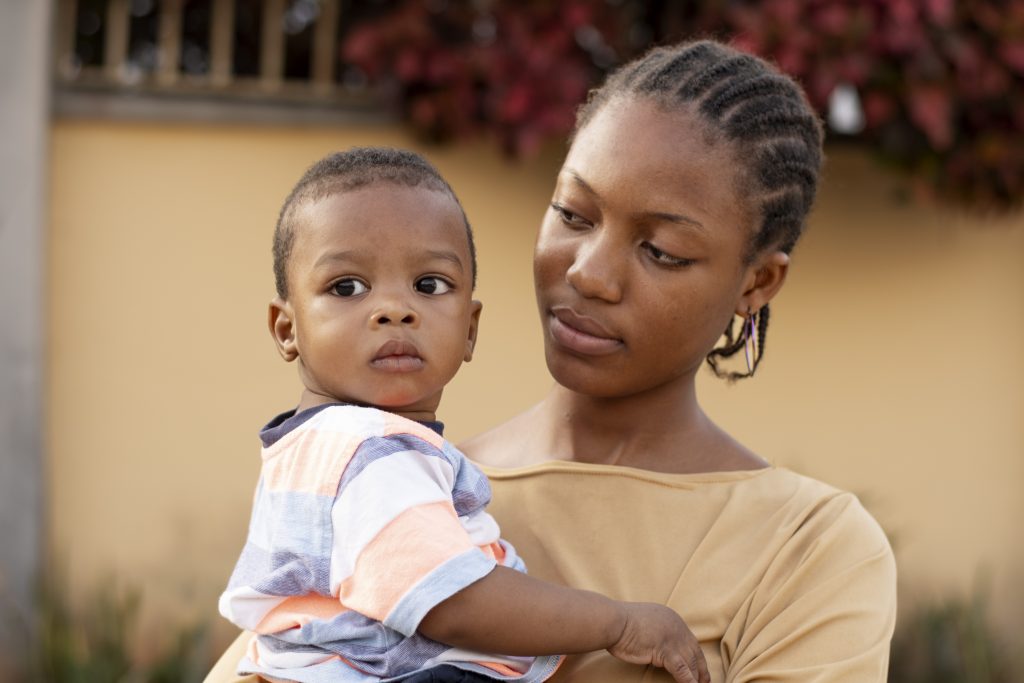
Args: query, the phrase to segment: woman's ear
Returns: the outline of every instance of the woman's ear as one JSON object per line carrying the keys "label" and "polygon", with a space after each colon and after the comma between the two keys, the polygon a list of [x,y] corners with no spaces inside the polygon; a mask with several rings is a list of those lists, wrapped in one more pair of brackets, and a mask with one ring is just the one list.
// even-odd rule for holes
{"label": "woman's ear", "polygon": [[787,275],[790,258],[787,253],[780,251],[772,251],[766,253],[749,266],[746,274],[742,293],[735,312],[739,316],[744,317],[750,312],[756,312],[771,301],[781,288],[785,281]]}
{"label": "woman's ear", "polygon": [[468,362],[472,360],[474,350],[479,328],[479,320],[482,309],[482,303],[477,300],[473,300],[469,303],[471,308],[470,315],[470,321],[464,357],[464,362]]}
{"label": "woman's ear", "polygon": [[280,297],[276,297],[269,303],[268,318],[268,327],[280,355],[287,362],[293,361],[299,356],[292,308],[288,302]]}

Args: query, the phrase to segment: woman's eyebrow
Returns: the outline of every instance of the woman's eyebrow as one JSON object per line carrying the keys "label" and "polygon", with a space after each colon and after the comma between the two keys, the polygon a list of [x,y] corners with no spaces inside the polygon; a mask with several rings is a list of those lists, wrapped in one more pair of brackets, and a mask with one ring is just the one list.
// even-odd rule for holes
{"label": "woman's eyebrow", "polygon": [[569,175],[579,186],[589,194],[596,197],[599,195],[578,173],[571,169],[566,168],[562,170]]}
{"label": "woman's eyebrow", "polygon": [[[638,218],[647,219],[654,219],[675,224],[697,228],[699,230],[706,233],[706,228],[701,222],[689,216],[670,212],[650,211],[646,211],[637,214]],[[562,170],[571,177],[576,184],[589,194],[595,197],[599,196],[597,192],[574,170],[566,168]]]}
{"label": "woman's eyebrow", "polygon": [[683,226],[697,228],[700,232],[707,233],[706,229],[704,225],[695,219],[685,215],[666,212],[643,212],[638,215],[642,218],[654,219]]}

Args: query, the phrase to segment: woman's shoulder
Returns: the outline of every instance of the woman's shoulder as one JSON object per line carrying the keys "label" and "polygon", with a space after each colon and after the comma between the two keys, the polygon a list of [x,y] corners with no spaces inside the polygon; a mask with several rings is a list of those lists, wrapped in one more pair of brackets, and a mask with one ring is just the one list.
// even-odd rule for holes
{"label": "woman's shoulder", "polygon": [[531,440],[539,433],[536,428],[537,406],[534,407],[490,429],[459,443],[458,448],[470,459],[480,465],[497,468],[515,468],[544,461],[543,452],[539,445]]}
{"label": "woman's shoulder", "polygon": [[839,562],[856,560],[867,556],[885,558],[886,563],[891,563],[892,551],[887,536],[881,526],[855,494],[785,468],[773,468],[771,475],[750,483],[759,490],[752,491],[752,497],[762,499],[779,513],[780,530],[784,530],[789,539],[787,544],[802,557],[827,556]]}

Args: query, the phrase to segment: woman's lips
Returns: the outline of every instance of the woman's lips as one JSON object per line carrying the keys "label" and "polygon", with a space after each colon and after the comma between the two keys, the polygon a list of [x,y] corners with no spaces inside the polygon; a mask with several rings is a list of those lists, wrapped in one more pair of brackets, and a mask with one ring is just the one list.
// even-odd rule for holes
{"label": "woman's lips", "polygon": [[600,356],[611,354],[622,348],[623,341],[617,338],[602,325],[593,319],[579,315],[567,307],[554,307],[551,312],[548,325],[550,334],[556,343],[571,351],[584,355]]}
{"label": "woman's lips", "polygon": [[421,369],[426,364],[420,356],[416,346],[408,342],[396,340],[390,340],[380,347],[370,363],[373,368],[389,372],[408,372]]}

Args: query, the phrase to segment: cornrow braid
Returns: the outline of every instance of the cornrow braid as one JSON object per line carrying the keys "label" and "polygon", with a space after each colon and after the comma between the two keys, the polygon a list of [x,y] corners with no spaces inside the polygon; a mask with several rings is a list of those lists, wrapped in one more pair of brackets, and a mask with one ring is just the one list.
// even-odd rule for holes
{"label": "cornrow braid", "polygon": [[[616,70],[602,86],[592,91],[577,113],[576,132],[583,128],[607,103],[617,98],[648,97],[668,109],[683,107],[695,109],[708,126],[744,152],[737,156],[740,165],[738,178],[757,218],[744,258],[747,265],[768,248],[790,253],[803,232],[814,199],[822,163],[822,126],[799,86],[764,60],[714,41],[705,40],[657,48]],[[732,380],[754,374],[727,372],[718,367],[718,359],[731,357],[744,347],[744,335],[734,336],[731,321],[725,333],[725,344],[712,350],[707,356],[710,367],[717,376]],[[757,313],[758,348],[754,369],[763,352],[769,317],[767,304]]]}
{"label": "cornrow braid", "polygon": [[715,375],[730,382],[753,376],[763,357],[766,341],[766,336],[770,314],[769,306],[765,305],[758,311],[751,314],[755,317],[756,335],[756,347],[750,369],[745,373],[723,370],[718,363],[718,359],[731,357],[746,346],[746,321],[744,321],[743,332],[738,337],[734,336],[734,322],[735,318],[731,318],[724,335],[726,340],[724,345],[711,350],[706,357],[708,363]]}

